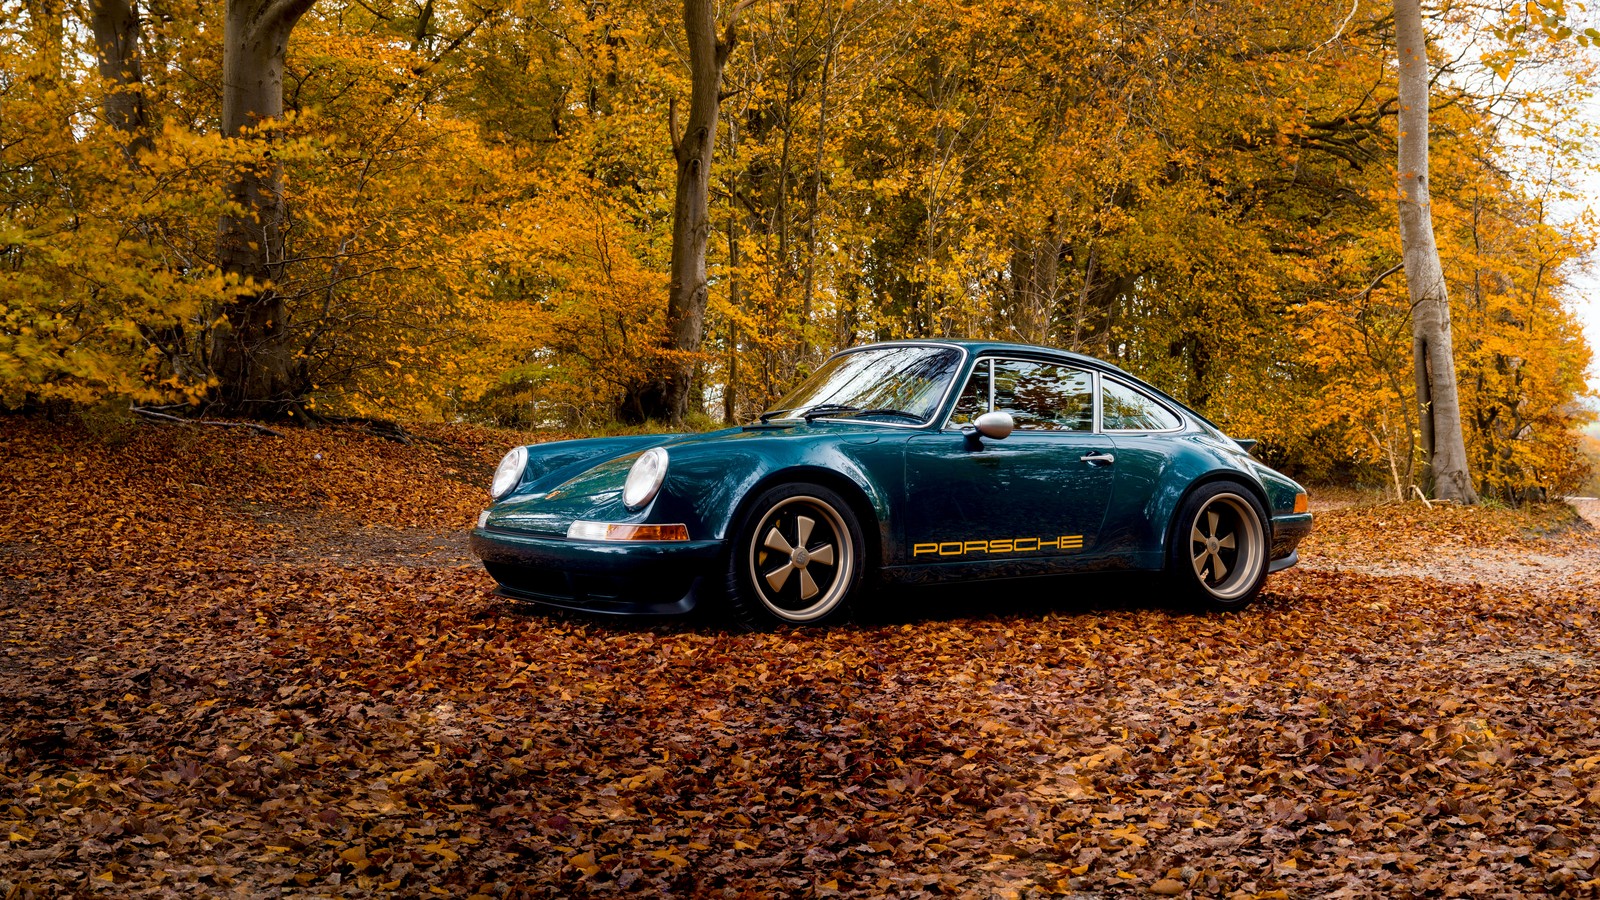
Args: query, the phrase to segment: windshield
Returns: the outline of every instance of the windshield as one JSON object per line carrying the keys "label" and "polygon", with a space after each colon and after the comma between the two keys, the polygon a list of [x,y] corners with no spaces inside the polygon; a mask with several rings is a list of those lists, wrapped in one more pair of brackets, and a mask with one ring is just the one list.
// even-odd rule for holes
{"label": "windshield", "polygon": [[791,418],[825,416],[901,421],[905,424],[926,422],[936,411],[963,358],[959,350],[947,347],[898,346],[866,349],[835,356],[762,416],[763,421],[782,415]]}

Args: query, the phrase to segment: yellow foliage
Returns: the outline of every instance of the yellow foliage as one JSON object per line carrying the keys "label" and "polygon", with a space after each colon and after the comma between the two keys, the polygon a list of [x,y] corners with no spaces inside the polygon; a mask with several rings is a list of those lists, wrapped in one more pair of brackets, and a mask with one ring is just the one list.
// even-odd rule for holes
{"label": "yellow foliage", "polygon": [[[749,418],[840,346],[899,337],[989,337],[1050,344],[1100,355],[1158,383],[1304,477],[1367,480],[1403,493],[1419,474],[1407,304],[1396,239],[1392,51],[1382,10],[1313,3],[1180,5],[993,0],[784,2],[747,6],[728,66],[712,183],[709,309],[702,348],[688,355],[709,415]],[[676,7],[630,0],[614,4],[379,2],[314,8],[290,39],[283,120],[262,125],[263,141],[217,137],[220,10],[143,22],[150,147],[130,162],[96,106],[108,88],[94,75],[85,22],[54,32],[18,14],[0,30],[0,403],[202,401],[210,388],[210,335],[229,298],[253,288],[217,274],[214,240],[228,173],[244,166],[284,173],[286,255],[270,288],[286,298],[296,354],[319,410],[414,417],[479,416],[528,425],[603,427],[661,361],[675,166],[666,132],[672,101],[689,95]],[[1570,168],[1589,136],[1570,114],[1593,67],[1572,40],[1558,46],[1561,12],[1541,6],[1488,24],[1482,58],[1439,80],[1433,211],[1450,287],[1468,444],[1482,489],[1512,498],[1571,488],[1583,474],[1574,431],[1589,352],[1567,308],[1571,272],[1594,249],[1594,220],[1555,217],[1550,172]],[[1544,76],[1535,87],[1479,84],[1533,61]],[[1433,25],[1465,34],[1477,12],[1452,6]]]}

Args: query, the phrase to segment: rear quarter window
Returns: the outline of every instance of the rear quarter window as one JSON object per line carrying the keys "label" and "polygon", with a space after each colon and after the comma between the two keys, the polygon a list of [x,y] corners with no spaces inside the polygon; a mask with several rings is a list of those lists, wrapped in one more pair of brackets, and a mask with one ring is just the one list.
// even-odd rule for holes
{"label": "rear quarter window", "polygon": [[1178,429],[1182,424],[1182,420],[1154,398],[1132,387],[1108,378],[1102,378],[1102,428],[1106,431],[1166,431]]}

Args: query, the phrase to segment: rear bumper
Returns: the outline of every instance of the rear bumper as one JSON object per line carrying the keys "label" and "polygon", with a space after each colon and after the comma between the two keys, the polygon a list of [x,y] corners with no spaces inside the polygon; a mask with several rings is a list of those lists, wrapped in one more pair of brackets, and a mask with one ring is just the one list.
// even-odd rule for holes
{"label": "rear bumper", "polygon": [[673,615],[687,613],[721,588],[723,542],[718,540],[678,542],[619,542],[583,541],[479,528],[471,532],[470,547],[497,583],[500,595],[570,609],[618,615]]}
{"label": "rear bumper", "polygon": [[1313,517],[1309,512],[1276,516],[1272,520],[1272,546],[1270,571],[1274,572],[1291,567],[1298,562],[1297,546],[1312,531]]}

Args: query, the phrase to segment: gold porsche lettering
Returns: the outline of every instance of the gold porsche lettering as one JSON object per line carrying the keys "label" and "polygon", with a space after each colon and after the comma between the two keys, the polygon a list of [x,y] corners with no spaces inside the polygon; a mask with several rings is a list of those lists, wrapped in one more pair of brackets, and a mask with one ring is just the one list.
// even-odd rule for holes
{"label": "gold porsche lettering", "polygon": [[937,543],[917,543],[913,545],[913,557],[927,555],[943,557],[961,557],[978,554],[988,555],[1037,552],[1044,550],[1068,551],[1082,549],[1084,544],[1083,535],[1064,535],[1048,538],[1033,537],[941,542]]}

